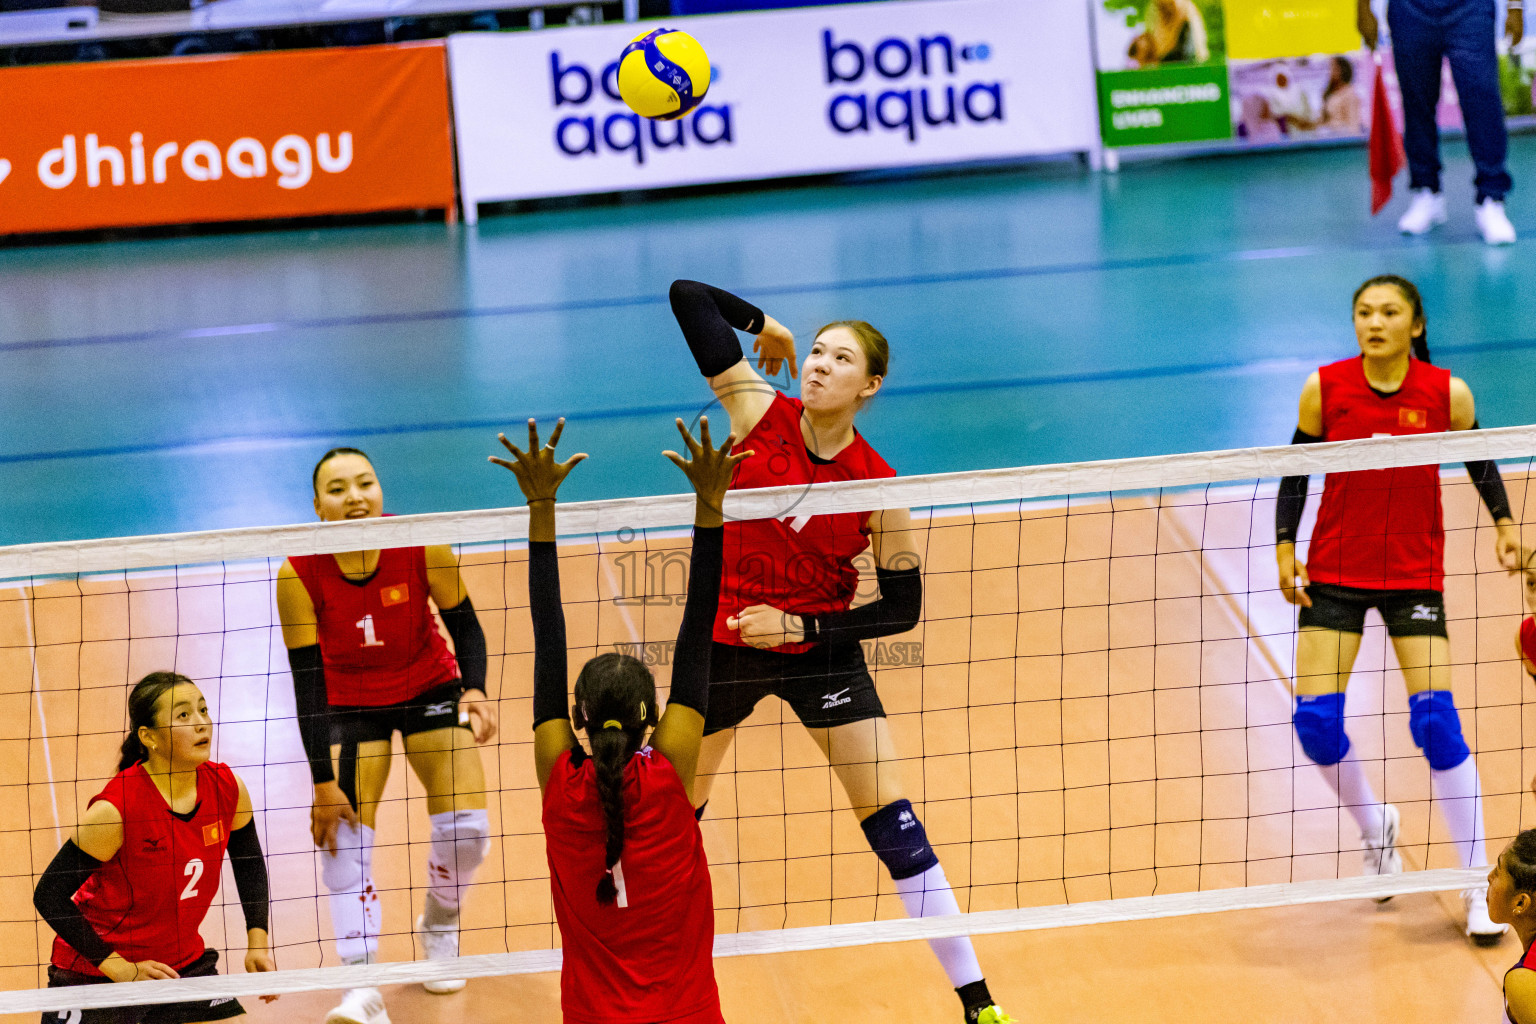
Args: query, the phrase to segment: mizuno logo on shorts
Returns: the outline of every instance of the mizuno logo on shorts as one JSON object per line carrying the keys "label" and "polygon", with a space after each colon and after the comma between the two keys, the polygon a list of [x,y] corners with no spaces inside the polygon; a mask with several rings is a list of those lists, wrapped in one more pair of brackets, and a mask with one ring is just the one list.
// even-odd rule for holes
{"label": "mizuno logo on shorts", "polygon": [[850,703],[853,698],[845,696],[851,688],[844,688],[846,689],[833,693],[824,695],[824,699],[823,710],[828,709],[845,704]]}
{"label": "mizuno logo on shorts", "polygon": [[235,1001],[233,997],[223,997],[211,1000],[206,1004],[211,1008]]}
{"label": "mizuno logo on shorts", "polygon": [[1438,616],[1437,609],[1423,604],[1415,604],[1413,613],[1410,618],[1413,620],[1430,621],[1431,622],[1438,621]]}
{"label": "mizuno logo on shorts", "polygon": [[422,713],[423,717],[447,715],[453,713],[457,702],[455,701],[447,701],[426,705]]}

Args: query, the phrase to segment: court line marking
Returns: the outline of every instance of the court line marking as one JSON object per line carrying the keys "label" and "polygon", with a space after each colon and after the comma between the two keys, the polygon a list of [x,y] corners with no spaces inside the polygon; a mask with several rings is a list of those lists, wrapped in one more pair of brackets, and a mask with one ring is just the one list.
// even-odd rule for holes
{"label": "court line marking", "polygon": [[[1483,884],[1486,869],[1438,869],[1390,876],[1368,876],[1198,891],[999,911],[716,935],[714,957],[747,956],[1148,920],[1201,914],[1263,909],[1465,889]],[[536,950],[428,961],[287,970],[271,974],[236,974],[166,981],[137,982],[132,985],[23,990],[0,993],[0,1013],[29,1013],[403,984],[451,978],[471,978],[546,973],[561,969],[560,950]]]}
{"label": "court line marking", "polygon": [[[812,282],[739,289],[742,297],[808,295],[849,290],[898,288],[1219,264],[1291,259],[1330,254],[1353,254],[1423,248],[1412,241],[1395,239],[1344,246],[1307,245],[1072,261],[1028,266],[981,268],[971,270],[858,278],[827,282]],[[647,294],[482,307],[458,307],[390,313],[300,318],[284,321],[153,330],[0,343],[0,352],[244,336],[260,333],[553,314],[668,305],[667,295]],[[1440,249],[1473,244],[1470,240],[1441,244]]]}
{"label": "court line marking", "polygon": [[20,595],[32,670],[31,686],[35,699],[40,728],[44,760],[57,844],[63,846],[62,829],[57,797],[57,793],[46,714],[44,709],[32,605],[35,598],[28,595],[26,586],[5,589],[16,589]]}
{"label": "court line marking", "polygon": [[[495,417],[234,435],[209,438],[0,455],[0,465],[151,454],[210,454],[248,451],[309,442],[449,432],[459,430],[493,430],[529,418],[527,413]],[[882,390],[890,398],[1031,388],[1223,374],[1256,374],[1309,371],[1317,366],[1315,358],[1289,357],[1243,361],[1237,360],[988,379],[888,386]],[[696,402],[681,401],[667,404],[537,413],[532,417],[542,421],[564,417],[575,422],[685,414],[696,412]],[[1536,348],[1536,337],[1491,342],[1437,345],[1435,351],[1442,354],[1506,351]]]}

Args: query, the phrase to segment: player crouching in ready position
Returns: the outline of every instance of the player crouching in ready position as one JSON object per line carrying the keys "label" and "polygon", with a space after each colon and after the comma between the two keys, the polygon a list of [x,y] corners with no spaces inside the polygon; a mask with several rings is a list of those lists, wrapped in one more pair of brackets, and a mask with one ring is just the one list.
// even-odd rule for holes
{"label": "player crouching in ready position", "polygon": [[[49,973],[49,988],[216,975],[218,952],[206,948],[199,930],[219,884],[222,863],[227,849],[247,927],[246,972],[275,971],[268,940],[269,894],[266,870],[247,789],[228,766],[208,760],[213,728],[203,695],[190,679],[167,671],[145,676],[131,691],[127,707],[132,730],[124,740],[118,772],[90,803],[74,834],[40,877],[33,900],[40,915],[57,932]],[[237,999],[220,998],[161,1004],[44,1013],[43,1024],[184,1024],[229,1020],[246,1014]]]}

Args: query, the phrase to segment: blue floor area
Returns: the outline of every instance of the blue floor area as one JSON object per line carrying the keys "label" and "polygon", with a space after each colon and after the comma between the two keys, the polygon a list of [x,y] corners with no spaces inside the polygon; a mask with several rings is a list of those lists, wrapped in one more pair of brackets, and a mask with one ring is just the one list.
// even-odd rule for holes
{"label": "blue floor area", "polygon": [[[418,512],[509,505],[517,495],[509,476],[485,463],[497,430],[530,416],[568,416],[567,444],[594,456],[567,488],[570,500],[681,491],[684,480],[657,453],[675,441],[671,416],[692,417],[710,399],[669,314],[665,289],[674,277],[700,278],[746,294],[806,340],[827,319],[869,318],[893,341],[889,385],[861,418],[861,429],[901,474],[911,474],[1269,444],[1289,439],[1301,382],[1314,366],[1355,352],[1348,305],[1353,286],[1376,272],[1404,273],[1424,289],[1434,355],[1472,385],[1485,426],[1536,422],[1536,209],[1515,191],[1510,214],[1526,240],[1501,251],[1482,246],[1473,229],[1469,163],[1459,142],[1446,145],[1453,220],[1432,239],[1401,239],[1393,228],[1403,200],[1370,219],[1364,150],[1348,148],[1130,165],[1119,175],[1093,175],[1069,163],[981,173],[674,198],[486,218],[475,230],[428,224],[257,233],[0,250],[0,544],[308,521],[311,465],[327,446],[352,443],[374,455],[392,512]],[[1518,183],[1536,162],[1536,135],[1512,139],[1511,165]]]}

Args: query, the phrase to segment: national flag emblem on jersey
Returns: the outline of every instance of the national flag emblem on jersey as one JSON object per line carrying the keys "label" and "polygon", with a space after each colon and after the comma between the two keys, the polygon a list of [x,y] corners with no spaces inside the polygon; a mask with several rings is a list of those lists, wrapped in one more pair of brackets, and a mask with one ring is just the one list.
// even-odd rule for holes
{"label": "national flag emblem on jersey", "polygon": [[381,603],[385,608],[406,602],[409,597],[408,584],[402,584],[385,587],[381,592]]}
{"label": "national flag emblem on jersey", "polygon": [[1399,426],[1410,428],[1421,428],[1427,426],[1428,421],[1427,410],[1407,408],[1400,408],[1399,413]]}
{"label": "national flag emblem on jersey", "polygon": [[220,840],[222,836],[222,825],[219,821],[203,826],[202,832],[204,845],[216,845]]}

